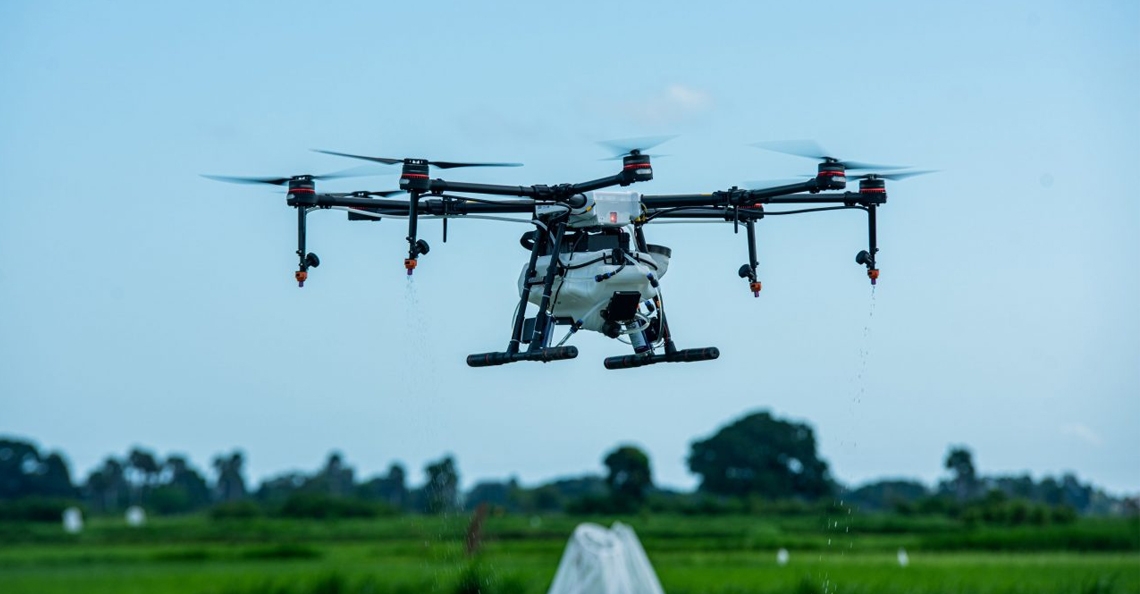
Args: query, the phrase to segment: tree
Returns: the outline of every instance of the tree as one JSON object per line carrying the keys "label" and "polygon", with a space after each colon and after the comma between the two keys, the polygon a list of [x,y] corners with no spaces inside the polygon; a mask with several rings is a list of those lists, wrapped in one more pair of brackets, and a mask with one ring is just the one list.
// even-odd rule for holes
{"label": "tree", "polygon": [[147,495],[156,482],[161,469],[161,464],[153,453],[136,447],[129,452],[125,472],[126,479],[133,489],[132,503],[142,506],[146,501]]}
{"label": "tree", "polygon": [[315,492],[337,497],[347,496],[353,494],[354,478],[354,470],[344,465],[342,456],[336,452],[332,452],[329,457],[324,468],[311,479],[305,487],[307,491]]}
{"label": "tree", "polygon": [[742,497],[755,494],[770,499],[800,498],[813,500],[832,494],[834,485],[829,476],[827,463],[817,456],[813,432],[809,425],[776,419],[766,410],[748,415],[721,429],[713,436],[693,443],[688,461],[690,470],[701,476],[700,491],[717,495]]}
{"label": "tree", "polygon": [[972,498],[977,494],[979,483],[972,457],[971,451],[966,446],[957,446],[950,449],[944,462],[944,467],[954,475],[951,482],[954,493],[959,501],[964,501]]}
{"label": "tree", "polygon": [[604,459],[604,463],[608,470],[606,481],[615,504],[620,510],[635,509],[644,503],[647,491],[653,486],[649,458],[645,452],[633,445],[624,445],[609,453]]}
{"label": "tree", "polygon": [[260,502],[275,505],[279,505],[286,501],[290,496],[301,491],[308,479],[302,472],[288,472],[263,481],[256,493],[256,497]]}
{"label": "tree", "polygon": [[363,498],[380,500],[397,509],[403,509],[407,507],[409,502],[409,495],[406,483],[406,473],[402,465],[394,463],[390,466],[386,476],[377,476],[359,486],[358,491]]}
{"label": "tree", "polygon": [[199,472],[190,466],[186,458],[179,455],[171,455],[166,461],[159,474],[161,478],[151,490],[147,500],[150,507],[160,513],[181,513],[205,507],[210,504],[210,490],[205,480]]}
{"label": "tree", "polygon": [[903,479],[887,479],[867,483],[844,495],[843,499],[851,504],[865,511],[902,511],[913,510],[918,502],[929,495],[927,487],[918,481]]}
{"label": "tree", "polygon": [[0,500],[30,497],[54,497],[67,498],[75,496],[75,490],[71,483],[70,474],[66,462],[60,454],[54,452],[44,458],[35,444],[29,442],[11,439],[0,439]]}
{"label": "tree", "polygon": [[246,497],[246,487],[241,473],[244,460],[240,451],[234,451],[228,456],[223,455],[215,457],[213,465],[218,474],[217,484],[215,489],[217,500],[224,502],[240,500]]}
{"label": "tree", "polygon": [[43,461],[36,482],[36,490],[45,497],[52,497],[71,498],[76,496],[76,489],[73,485],[70,476],[70,472],[66,460],[58,452],[51,452]]}
{"label": "tree", "polygon": [[100,468],[94,471],[89,475],[84,488],[84,494],[93,509],[106,513],[117,511],[126,508],[129,491],[129,485],[125,477],[124,465],[114,457],[108,456]]}
{"label": "tree", "polygon": [[424,468],[428,478],[428,483],[424,487],[426,498],[426,508],[429,513],[441,513],[459,510],[459,477],[454,459],[449,455],[437,462],[429,464]]}

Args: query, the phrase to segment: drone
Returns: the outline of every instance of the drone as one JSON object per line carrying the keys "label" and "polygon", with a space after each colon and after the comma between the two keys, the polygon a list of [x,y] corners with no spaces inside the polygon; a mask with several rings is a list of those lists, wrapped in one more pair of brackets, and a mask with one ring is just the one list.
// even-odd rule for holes
{"label": "drone", "polygon": [[[645,226],[666,220],[731,222],[736,233],[745,228],[749,259],[737,271],[755,297],[760,295],[756,241],[756,222],[770,216],[853,209],[867,213],[868,246],[854,257],[874,285],[879,277],[877,264],[876,210],[887,201],[886,182],[930,172],[839,159],[812,141],[763,142],[753,146],[818,160],[816,174],[752,190],[738,187],[698,194],[653,195],[618,189],[654,179],[649,150],[672,136],[603,143],[617,150],[623,167],[616,174],[584,182],[520,186],[463,182],[431,177],[431,168],[443,170],[471,167],[518,167],[519,163],[457,162],[410,158],[377,157],[322,150],[315,152],[400,167],[399,190],[323,193],[316,191],[316,181],[362,175],[351,170],[334,174],[261,177],[203,176],[218,181],[286,186],[286,204],[297,210],[298,268],[293,277],[301,288],[321,260],[306,247],[306,217],[315,210],[346,210],[349,221],[377,221],[387,218],[406,219],[408,251],[403,263],[408,277],[431,248],[418,234],[420,219],[441,219],[446,243],[448,220],[485,219],[528,222],[534,227],[519,239],[530,255],[518,278],[519,302],[514,315],[510,339],[504,351],[468,355],[467,364],[474,368],[528,361],[548,362],[577,358],[578,348],[565,343],[579,330],[593,331],[629,344],[633,353],[604,359],[606,369],[625,369],[657,364],[714,360],[721,354],[716,347],[678,349],[665,314],[661,285],[672,255],[670,248],[647,242]],[[875,172],[857,175],[858,191],[846,190],[849,170]],[[568,328],[558,343],[553,340],[558,325]],[[793,205],[792,209],[768,210],[779,205]],[[406,193],[407,199],[392,199]]]}

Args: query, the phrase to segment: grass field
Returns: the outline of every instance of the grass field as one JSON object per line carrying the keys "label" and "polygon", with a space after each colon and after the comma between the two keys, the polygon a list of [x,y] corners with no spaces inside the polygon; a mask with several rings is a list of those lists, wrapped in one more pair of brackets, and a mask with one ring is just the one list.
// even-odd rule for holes
{"label": "grass field", "polygon": [[[198,517],[155,520],[141,528],[128,528],[118,521],[96,520],[81,535],[66,535],[56,525],[0,525],[0,593],[92,593],[283,594],[457,592],[495,594],[545,593],[570,533],[582,519],[557,516],[540,518],[490,517],[485,524],[485,544],[475,559],[466,556],[463,545],[466,517],[406,516],[386,519],[325,522],[264,519],[220,522]],[[620,519],[636,529],[666,591],[671,594],[860,593],[1140,593],[1140,525],[1135,520],[1083,521],[1070,526],[1012,530],[968,530],[941,519],[847,518],[790,518],[641,516]],[[791,559],[785,567],[776,564],[776,549],[788,548]],[[906,547],[911,563],[901,568],[896,557],[898,548]],[[607,526],[613,518],[593,518]]]}

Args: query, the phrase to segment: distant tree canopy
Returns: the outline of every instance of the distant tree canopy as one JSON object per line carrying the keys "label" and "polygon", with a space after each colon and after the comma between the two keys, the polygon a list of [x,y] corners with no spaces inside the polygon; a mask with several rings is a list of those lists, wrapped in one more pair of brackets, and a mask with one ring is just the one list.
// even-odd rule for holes
{"label": "distant tree canopy", "polygon": [[357,487],[358,494],[365,499],[374,499],[379,500],[397,509],[402,509],[410,503],[409,493],[406,483],[406,473],[402,465],[394,463],[390,466],[386,475],[375,477]]}
{"label": "distant tree canopy", "polygon": [[[83,502],[86,513],[119,514],[134,504],[156,514],[178,514],[209,509],[211,516],[220,519],[273,515],[310,518],[365,517],[405,512],[451,513],[485,504],[502,512],[529,513],[612,514],[645,511],[693,514],[756,513],[801,513],[830,504],[825,497],[839,491],[819,455],[810,425],[778,419],[765,410],[747,415],[717,430],[711,437],[693,442],[687,464],[702,479],[696,492],[671,491],[654,486],[649,455],[633,445],[621,445],[603,455],[605,474],[558,478],[532,487],[523,487],[515,477],[507,481],[479,481],[464,497],[456,459],[448,455],[425,465],[426,483],[411,488],[404,466],[392,463],[387,472],[357,483],[355,471],[338,451],[329,454],[324,464],[311,472],[291,472],[263,480],[251,496],[243,476],[244,456],[239,450],[214,457],[209,480],[182,455],[172,454],[164,460],[145,448],[134,446],[123,457],[107,456],[76,489],[65,459],[60,453],[45,454],[28,441],[0,435],[0,521],[58,521],[63,508]],[[879,480],[842,493],[841,498],[860,510],[945,516],[965,522],[1013,526],[1071,521],[1077,513],[1103,515],[1137,514],[1138,500],[1115,498],[1070,474],[1035,481],[1031,476],[982,476],[967,446],[951,445],[941,463],[949,476],[931,490],[918,481],[903,479]]]}
{"label": "distant tree canopy", "polygon": [[902,509],[909,509],[922,499],[929,496],[930,492],[926,486],[918,481],[905,479],[888,479],[865,484],[845,494],[844,498],[847,503],[860,509],[868,511],[894,511]]}
{"label": "distant tree canopy", "polygon": [[46,497],[67,498],[74,497],[76,492],[71,482],[69,469],[66,462],[60,454],[53,452],[44,456],[33,443],[19,440],[0,438],[0,500],[20,499],[26,497]]}
{"label": "distant tree canopy", "polygon": [[446,456],[437,462],[426,464],[425,471],[428,481],[424,488],[426,510],[430,513],[441,513],[455,511],[460,509],[459,476],[455,460],[450,456]]}
{"label": "distant tree canopy", "polygon": [[693,443],[688,462],[691,471],[701,476],[700,490],[710,494],[738,497],[754,495],[770,499],[799,498],[812,501],[831,494],[834,489],[827,463],[818,457],[813,432],[809,425],[776,419],[767,410],[750,414],[722,428],[711,437]]}
{"label": "distant tree canopy", "polygon": [[218,475],[218,479],[215,488],[215,495],[218,500],[223,502],[240,500],[246,497],[247,492],[242,471],[244,460],[243,454],[239,451],[234,451],[229,456],[224,455],[216,456],[213,461],[213,465]]}
{"label": "distant tree canopy", "polygon": [[616,503],[623,508],[634,508],[644,503],[648,491],[653,485],[649,459],[648,455],[639,448],[629,445],[624,445],[607,454],[604,459],[604,463],[608,470],[606,482]]}
{"label": "distant tree canopy", "polygon": [[964,501],[979,495],[979,482],[973,460],[972,452],[964,446],[957,446],[951,448],[947,454],[944,464],[945,469],[950,471],[954,476],[951,482],[955,494],[959,501]]}
{"label": "distant tree canopy", "polygon": [[82,489],[83,497],[93,511],[108,513],[120,511],[131,505],[139,505],[159,513],[167,514],[188,512],[208,506],[213,502],[210,488],[206,480],[189,462],[184,456],[173,454],[164,461],[153,453],[140,447],[134,447],[122,461],[112,456],[105,459],[101,466],[91,473]]}

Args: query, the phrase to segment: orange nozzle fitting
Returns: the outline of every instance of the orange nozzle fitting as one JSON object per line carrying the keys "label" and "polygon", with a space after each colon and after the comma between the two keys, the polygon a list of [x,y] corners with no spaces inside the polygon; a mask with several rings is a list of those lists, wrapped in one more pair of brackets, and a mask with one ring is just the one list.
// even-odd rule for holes
{"label": "orange nozzle fitting", "polygon": [[867,274],[871,281],[872,285],[876,284],[876,282],[879,277],[880,271],[877,269],[872,268],[868,270]]}
{"label": "orange nozzle fitting", "polygon": [[761,282],[755,281],[750,283],[750,290],[754,293],[754,297],[758,298],[761,290],[762,286]]}
{"label": "orange nozzle fitting", "polygon": [[412,276],[413,272],[417,265],[417,260],[413,259],[404,259],[404,265],[407,271],[407,275]]}
{"label": "orange nozzle fitting", "polygon": [[295,278],[298,283],[298,287],[303,287],[304,283],[307,279],[307,272],[303,270],[298,270],[295,274]]}

